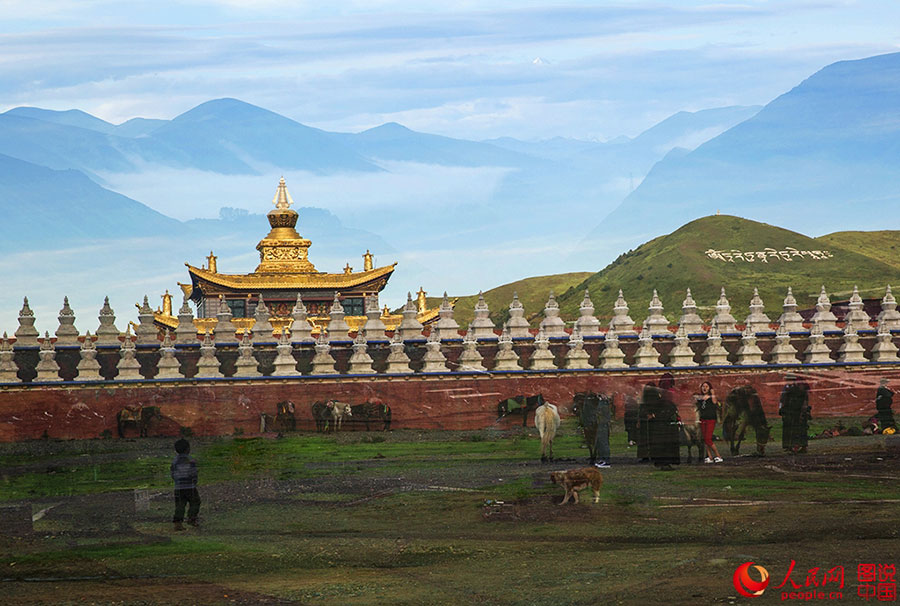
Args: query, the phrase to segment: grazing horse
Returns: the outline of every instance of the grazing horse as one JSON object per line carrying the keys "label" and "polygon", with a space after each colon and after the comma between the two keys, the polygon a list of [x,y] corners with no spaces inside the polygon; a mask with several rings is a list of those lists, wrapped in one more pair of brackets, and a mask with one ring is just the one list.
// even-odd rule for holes
{"label": "grazing horse", "polygon": [[560,423],[560,419],[557,407],[547,401],[535,410],[535,425],[538,430],[541,440],[541,461],[545,462],[553,459],[552,448],[552,443]]}
{"label": "grazing horse", "polygon": [[116,414],[118,434],[120,438],[124,437],[125,430],[129,428],[133,428],[138,431],[140,437],[147,437],[148,435],[151,423],[160,421],[163,417],[159,408],[155,406],[140,406],[136,408],[124,408]]}
{"label": "grazing horse", "polygon": [[725,402],[723,418],[723,433],[729,437],[730,441],[731,454],[737,456],[748,425],[754,429],[757,443],[757,456],[765,456],[765,446],[769,439],[770,431],[760,399],[755,389],[749,385],[744,385],[731,390],[727,396]]}
{"label": "grazing horse", "polygon": [[544,404],[544,399],[541,393],[533,396],[525,396],[521,395],[502,400],[498,404],[498,420],[508,415],[515,414],[522,414],[523,420],[523,427],[527,426],[528,413]]}
{"label": "grazing horse", "polygon": [[389,431],[392,418],[391,407],[379,400],[370,400],[362,404],[351,406],[351,411],[354,424],[364,424],[367,432],[370,428],[370,423],[382,423],[382,431]]}
{"label": "grazing horse", "polygon": [[598,449],[605,460],[609,455],[608,433],[610,419],[614,409],[612,399],[602,394],[588,392],[575,394],[573,406],[573,411],[583,429],[584,438],[589,450],[590,464],[596,463],[598,457]]}

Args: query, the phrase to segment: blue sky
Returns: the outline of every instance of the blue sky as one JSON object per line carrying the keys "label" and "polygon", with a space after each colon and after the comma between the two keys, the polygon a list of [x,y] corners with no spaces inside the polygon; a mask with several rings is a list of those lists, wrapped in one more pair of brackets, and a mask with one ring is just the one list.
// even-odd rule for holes
{"label": "blue sky", "polygon": [[235,97],[271,109],[307,124],[333,130],[356,131],[393,120],[418,130],[475,139],[503,136],[534,139],[558,136],[601,139],[635,134],[674,112],[735,104],[764,104],[828,63],[900,50],[900,2],[885,1],[603,2],[320,2],[264,0],[193,1],[180,3],[85,0],[77,2],[0,0],[0,111],[24,104],[56,109],[79,108],[116,123],[135,116],[170,118],[210,98]]}

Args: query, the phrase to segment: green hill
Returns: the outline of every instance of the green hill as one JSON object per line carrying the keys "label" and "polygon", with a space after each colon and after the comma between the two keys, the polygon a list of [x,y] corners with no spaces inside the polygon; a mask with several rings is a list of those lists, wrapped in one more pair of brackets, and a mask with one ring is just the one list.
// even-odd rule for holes
{"label": "green hill", "polygon": [[[856,284],[864,297],[883,296],[885,284],[900,284],[900,266],[888,264],[876,258],[837,245],[849,241],[866,242],[862,237],[818,240],[781,228],[732,216],[716,215],[692,221],[674,232],[650,241],[622,255],[607,267],[566,291],[559,299],[563,317],[576,318],[584,290],[589,289],[598,317],[609,318],[620,287],[628,301],[632,318],[639,323],[645,318],[653,289],[657,289],[668,316],[674,323],[679,318],[685,289],[689,287],[704,319],[711,319],[721,286],[725,287],[735,317],[741,322],[749,312],[748,305],[754,287],[758,287],[766,306],[766,313],[774,320],[779,316],[787,287],[791,286],[800,308],[813,306],[823,283],[833,300],[847,298]],[[822,259],[789,255],[790,261],[770,256],[750,262],[732,257],[733,261],[712,258],[706,251],[738,251],[749,252],[786,251],[789,247],[801,251],[829,251],[831,257]],[[855,245],[856,250],[868,252],[877,244]]]}
{"label": "green hill", "polygon": [[[593,274],[589,272],[576,272],[546,276],[533,277],[500,286],[484,292],[485,299],[491,311],[491,317],[498,328],[508,317],[508,307],[515,291],[525,308],[526,314],[530,316],[544,309],[550,290],[559,294],[582,282]],[[464,329],[474,317],[474,307],[478,299],[478,294],[460,297],[456,304],[454,317]],[[427,297],[429,307],[440,305],[441,298]]]}
{"label": "green hill", "polygon": [[827,245],[862,254],[900,269],[900,231],[887,231],[853,231],[837,232],[816,238],[821,242],[827,243]]}

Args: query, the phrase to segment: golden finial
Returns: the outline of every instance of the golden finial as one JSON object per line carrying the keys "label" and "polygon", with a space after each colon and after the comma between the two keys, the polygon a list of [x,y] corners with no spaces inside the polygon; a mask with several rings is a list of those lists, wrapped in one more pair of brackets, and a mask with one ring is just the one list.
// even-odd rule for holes
{"label": "golden finial", "polygon": [[423,313],[426,309],[427,304],[426,299],[427,294],[421,286],[417,294],[417,305],[418,313]]}
{"label": "golden finial", "polygon": [[167,289],[164,295],[162,295],[162,314],[168,316],[173,316],[172,300],[172,296]]}
{"label": "golden finial", "polygon": [[212,250],[207,258],[208,262],[208,271],[212,273],[217,273],[217,256],[214,255]]}
{"label": "golden finial", "polygon": [[347,263],[344,268],[344,274],[351,274],[353,270],[353,268]]}
{"label": "golden finial", "polygon": [[364,263],[364,271],[370,271],[374,268],[373,261],[373,256],[367,248],[367,252],[363,255]]}
{"label": "golden finial", "polygon": [[287,190],[284,177],[282,175],[276,193],[273,199],[273,203],[277,209],[288,209],[293,204],[293,200]]}

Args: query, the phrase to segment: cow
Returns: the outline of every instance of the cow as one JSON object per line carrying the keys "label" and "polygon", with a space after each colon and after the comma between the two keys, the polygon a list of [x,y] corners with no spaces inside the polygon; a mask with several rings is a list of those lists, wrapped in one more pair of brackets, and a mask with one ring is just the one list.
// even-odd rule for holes
{"label": "cow", "polygon": [[553,459],[552,446],[553,440],[560,424],[560,419],[557,407],[549,402],[546,402],[535,410],[535,425],[538,430],[541,441],[541,461],[545,462]]}
{"label": "cow", "polygon": [[770,429],[758,394],[753,386],[745,385],[732,389],[726,397],[723,416],[723,434],[729,437],[732,456],[737,456],[748,425],[754,429],[756,435],[757,449],[757,456],[765,456],[765,446],[769,439]]}
{"label": "cow", "polygon": [[350,408],[354,425],[359,425],[364,424],[366,431],[370,431],[370,424],[376,424],[376,429],[378,429],[377,424],[382,424],[381,430],[385,431],[389,431],[392,418],[391,408],[380,400],[374,399],[360,404],[351,406]]}
{"label": "cow", "polygon": [[508,415],[515,414],[522,414],[523,420],[523,427],[527,426],[528,413],[544,404],[544,399],[541,393],[533,396],[525,396],[521,395],[505,399],[498,403],[498,420]]}

